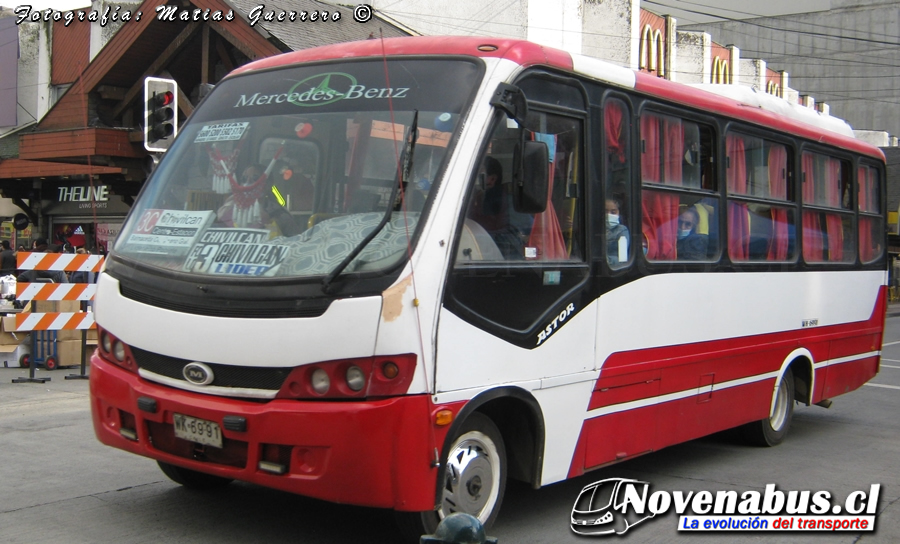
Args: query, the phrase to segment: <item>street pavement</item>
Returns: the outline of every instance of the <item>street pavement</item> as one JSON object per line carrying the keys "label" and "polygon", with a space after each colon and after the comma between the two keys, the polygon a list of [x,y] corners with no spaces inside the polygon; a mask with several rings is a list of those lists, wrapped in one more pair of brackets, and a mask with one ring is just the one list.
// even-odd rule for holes
{"label": "street pavement", "polygon": [[[167,479],[150,460],[102,445],[95,439],[90,418],[88,381],[64,379],[79,369],[35,370],[36,376],[52,378],[46,383],[12,383],[13,379],[29,376],[29,369],[4,368],[0,356],[0,544],[64,543],[69,544],[180,542],[254,542],[355,543],[363,533],[366,542],[391,544],[394,528],[383,511],[330,504],[245,484],[234,484],[226,494],[208,495],[188,493]],[[746,448],[715,437],[670,448],[642,458],[537,491],[518,487],[509,490],[501,519],[490,533],[504,544],[578,542],[594,540],[577,537],[565,529],[570,508],[581,487],[602,477],[625,476],[652,481],[662,489],[720,488],[727,482],[762,481],[758,470],[771,470],[773,480],[789,489],[812,489],[826,481],[840,490],[864,488],[871,482],[884,482],[876,534],[752,534],[740,536],[739,542],[850,543],[900,542],[900,527],[893,509],[897,498],[895,462],[898,446],[896,426],[896,389],[900,384],[900,322],[894,318],[886,331],[882,373],[869,386],[839,399],[839,409],[805,408],[796,414],[798,424],[787,444],[771,449]],[[698,538],[672,534],[672,525],[661,521],[629,536],[628,542],[665,542]],[[805,483],[793,482],[783,471],[812,479]],[[900,316],[900,303],[890,305],[888,316]],[[759,467],[764,458],[775,466]],[[834,443],[835,436],[843,436],[842,444]],[[361,534],[359,524],[368,526]]]}

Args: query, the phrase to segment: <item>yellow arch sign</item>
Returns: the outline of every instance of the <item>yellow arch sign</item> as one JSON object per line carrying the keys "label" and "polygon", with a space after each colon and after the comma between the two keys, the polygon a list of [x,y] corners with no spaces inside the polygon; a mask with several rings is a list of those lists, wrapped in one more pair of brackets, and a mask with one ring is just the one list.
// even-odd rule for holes
{"label": "yellow arch sign", "polygon": [[665,52],[661,30],[655,30],[648,24],[643,28],[640,44],[640,63],[639,68],[651,72],[656,72],[659,77],[665,77],[665,69],[664,54]]}
{"label": "yellow arch sign", "polygon": [[732,81],[728,60],[722,59],[720,57],[716,56],[714,60],[711,76],[711,83],[718,84],[730,84]]}

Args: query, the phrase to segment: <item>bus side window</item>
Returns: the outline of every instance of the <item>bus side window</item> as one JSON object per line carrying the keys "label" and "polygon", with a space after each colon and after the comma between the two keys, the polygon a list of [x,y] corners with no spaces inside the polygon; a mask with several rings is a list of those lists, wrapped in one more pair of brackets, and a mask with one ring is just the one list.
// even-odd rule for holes
{"label": "bus side window", "polygon": [[605,172],[604,214],[605,228],[605,255],[610,268],[616,269],[625,267],[630,263],[631,233],[629,225],[633,216],[630,205],[631,155],[631,147],[630,114],[627,106],[622,100],[610,99],[605,102],[603,123],[606,167]]}
{"label": "bus side window", "polygon": [[[445,301],[458,316],[501,337],[538,340],[538,331],[546,327],[541,318],[568,307],[573,290],[582,288],[591,268],[585,263],[584,204],[584,119],[579,116],[568,116],[542,111],[537,103],[530,111],[523,124],[524,134],[516,122],[499,114],[480,155],[474,159],[464,216],[459,227],[454,263]],[[548,193],[544,211],[529,213],[515,209],[512,187],[514,172],[513,164],[516,148],[522,138],[543,143],[547,147]]]}
{"label": "bus side window", "polygon": [[644,112],[640,118],[642,198],[642,243],[648,261],[709,261],[717,258],[720,244],[716,204],[717,183],[714,173],[714,133],[711,127],[676,117],[652,112]]}
{"label": "bus side window", "polygon": [[729,257],[733,262],[756,261],[787,261],[793,259],[795,245],[796,214],[790,203],[788,150],[784,145],[747,135],[730,132],[726,136],[726,175],[728,183],[728,237]]}
{"label": "bus side window", "polygon": [[[582,165],[581,150],[582,126],[579,120],[536,111],[529,114],[525,138],[545,142],[549,153],[549,189],[546,210],[533,215],[515,209],[512,192],[513,159],[519,139],[519,130],[515,123],[501,121],[495,128],[484,155],[478,163],[470,200],[467,207],[466,218],[480,225],[490,236],[506,261],[583,261],[583,212],[581,180]],[[486,261],[492,251],[482,252]],[[465,264],[466,259],[456,263]]]}
{"label": "bus side window", "polygon": [[853,262],[856,258],[856,236],[853,230],[852,208],[849,196],[850,178],[849,162],[818,153],[803,152],[801,158],[802,171],[803,201],[802,230],[803,257],[806,262]]}
{"label": "bus side window", "polygon": [[870,166],[859,166],[858,171],[858,184],[859,188],[858,203],[860,216],[859,221],[859,253],[860,261],[864,263],[873,262],[883,255],[883,248],[881,244],[884,231],[884,220],[881,214],[880,197],[880,182],[878,170]]}

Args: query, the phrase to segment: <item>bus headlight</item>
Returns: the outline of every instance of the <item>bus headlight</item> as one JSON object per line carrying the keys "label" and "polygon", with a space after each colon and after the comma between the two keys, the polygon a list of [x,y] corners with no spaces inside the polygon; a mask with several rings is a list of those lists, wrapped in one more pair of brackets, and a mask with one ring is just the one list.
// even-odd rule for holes
{"label": "bus headlight", "polygon": [[[415,371],[417,358],[415,354],[401,354],[345,359],[311,363],[295,367],[284,381],[276,397],[280,399],[308,399],[349,400],[354,399],[388,397],[407,393]],[[131,357],[128,346],[126,346],[127,359]]]}
{"label": "bus headlight", "polygon": [[125,362],[125,348],[124,344],[120,341],[116,341],[114,344],[112,353],[116,360],[120,362]]}
{"label": "bus headlight", "polygon": [[98,326],[99,343],[97,353],[100,357],[109,362],[133,372],[137,372],[138,368],[130,349],[127,345],[105,330]]}
{"label": "bus headlight", "polygon": [[346,378],[347,386],[353,391],[361,391],[365,385],[365,374],[362,369],[355,365],[349,367],[346,372]]}
{"label": "bus headlight", "polygon": [[324,395],[330,390],[330,379],[326,371],[318,367],[311,375],[311,384],[312,388],[317,394]]}

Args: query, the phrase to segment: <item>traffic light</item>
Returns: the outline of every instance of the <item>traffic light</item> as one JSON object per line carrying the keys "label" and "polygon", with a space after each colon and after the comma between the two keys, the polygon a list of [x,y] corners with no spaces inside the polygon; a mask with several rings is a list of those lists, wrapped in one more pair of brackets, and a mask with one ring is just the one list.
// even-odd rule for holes
{"label": "traffic light", "polygon": [[166,151],[177,134],[177,83],[171,79],[147,77],[144,82],[145,105],[144,146],[146,150],[154,152],[162,152]]}

